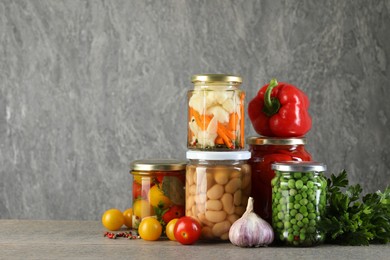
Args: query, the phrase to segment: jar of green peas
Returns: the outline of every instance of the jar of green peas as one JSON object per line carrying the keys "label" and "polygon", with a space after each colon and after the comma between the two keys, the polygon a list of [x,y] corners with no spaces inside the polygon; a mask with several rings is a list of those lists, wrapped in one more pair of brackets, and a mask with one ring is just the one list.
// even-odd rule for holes
{"label": "jar of green peas", "polygon": [[326,170],[326,165],[314,162],[302,162],[292,161],[290,162],[281,162],[272,164],[272,168],[275,172],[275,176],[271,182],[272,188],[272,223],[275,233],[275,237],[281,244],[295,246],[313,246],[321,243],[324,239],[324,234],[319,230],[318,225],[326,205],[326,190],[327,182],[323,175]]}

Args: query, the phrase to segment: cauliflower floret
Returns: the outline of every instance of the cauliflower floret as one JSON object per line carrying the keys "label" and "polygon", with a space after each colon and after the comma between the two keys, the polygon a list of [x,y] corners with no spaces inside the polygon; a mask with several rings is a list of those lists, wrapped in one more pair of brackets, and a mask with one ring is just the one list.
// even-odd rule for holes
{"label": "cauliflower floret", "polygon": [[229,120],[229,114],[225,109],[220,106],[213,106],[207,110],[206,114],[210,115],[211,114],[216,118],[218,122],[223,123],[227,123]]}

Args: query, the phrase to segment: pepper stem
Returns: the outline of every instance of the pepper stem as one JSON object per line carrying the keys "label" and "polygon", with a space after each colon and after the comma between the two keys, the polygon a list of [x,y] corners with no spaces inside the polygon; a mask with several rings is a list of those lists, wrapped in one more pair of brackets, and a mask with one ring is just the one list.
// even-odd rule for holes
{"label": "pepper stem", "polygon": [[280,103],[278,99],[274,97],[271,97],[272,90],[278,85],[278,83],[276,79],[271,79],[264,96],[264,103],[263,112],[269,117],[275,114],[279,111],[280,105]]}

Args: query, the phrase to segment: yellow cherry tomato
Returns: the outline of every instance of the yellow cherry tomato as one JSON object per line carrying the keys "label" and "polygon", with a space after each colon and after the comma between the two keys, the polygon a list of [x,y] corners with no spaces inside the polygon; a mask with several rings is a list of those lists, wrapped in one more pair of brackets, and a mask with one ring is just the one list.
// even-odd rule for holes
{"label": "yellow cherry tomato", "polygon": [[132,208],[129,208],[123,212],[124,219],[124,223],[128,228],[132,228],[132,219],[133,213]]}
{"label": "yellow cherry tomato", "polygon": [[167,209],[172,203],[170,199],[166,196],[165,195],[163,191],[158,185],[154,185],[150,190],[148,196],[150,203],[153,207],[157,207],[161,209]]}
{"label": "yellow cherry tomato", "polygon": [[154,210],[153,208],[147,200],[139,199],[140,200],[136,200],[133,204],[133,215],[134,215],[140,220],[146,217],[154,215]]}
{"label": "yellow cherry tomato", "polygon": [[141,222],[138,228],[138,233],[142,239],[152,241],[158,240],[160,237],[162,233],[162,226],[159,221],[155,218],[151,217],[145,217]]}
{"label": "yellow cherry tomato", "polygon": [[169,239],[173,241],[176,241],[174,234],[174,229],[175,225],[178,220],[178,218],[175,218],[168,222],[168,223],[166,227],[166,234]]}
{"label": "yellow cherry tomato", "polygon": [[109,230],[113,231],[118,230],[123,226],[124,222],[124,218],[123,214],[120,210],[113,208],[114,209],[110,209],[105,212],[102,217],[102,222],[103,226]]}

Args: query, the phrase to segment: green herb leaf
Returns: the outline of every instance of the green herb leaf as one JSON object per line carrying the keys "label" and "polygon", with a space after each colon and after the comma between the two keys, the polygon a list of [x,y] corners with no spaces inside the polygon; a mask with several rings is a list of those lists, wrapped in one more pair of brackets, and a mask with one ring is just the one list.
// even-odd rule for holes
{"label": "green herb leaf", "polygon": [[379,191],[375,193],[366,194],[362,197],[362,189],[359,184],[348,186],[347,172],[344,169],[340,174],[336,175],[332,174],[327,181],[328,185],[327,194],[327,201],[326,212],[320,223],[320,228],[326,233],[326,243],[349,245],[368,245],[371,243],[386,243],[390,242],[390,186],[386,188],[384,192]]}

